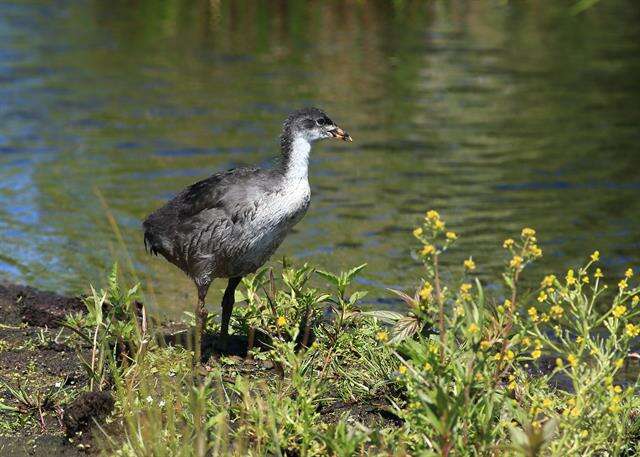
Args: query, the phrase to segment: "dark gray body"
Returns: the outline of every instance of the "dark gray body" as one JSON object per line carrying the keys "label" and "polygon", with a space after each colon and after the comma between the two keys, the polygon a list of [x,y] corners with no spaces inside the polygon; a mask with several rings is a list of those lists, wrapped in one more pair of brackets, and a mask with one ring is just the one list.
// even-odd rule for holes
{"label": "dark gray body", "polygon": [[256,271],[274,253],[289,231],[305,214],[310,202],[310,194],[305,165],[305,173],[279,168],[268,170],[249,168],[235,169],[215,174],[188,187],[165,205],[150,215],[143,223],[145,244],[152,253],[161,255],[180,268],[194,280],[198,286],[207,286],[213,278],[227,278],[240,277]]}

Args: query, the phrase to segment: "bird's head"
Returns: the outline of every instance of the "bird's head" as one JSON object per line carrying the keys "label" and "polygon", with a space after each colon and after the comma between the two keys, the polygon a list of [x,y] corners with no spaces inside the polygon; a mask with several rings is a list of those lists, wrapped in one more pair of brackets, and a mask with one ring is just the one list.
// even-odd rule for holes
{"label": "bird's head", "polygon": [[352,141],[351,136],[339,127],[321,110],[317,108],[303,108],[290,114],[284,124],[284,128],[283,135],[288,135],[294,138],[301,137],[310,143],[319,140],[327,138],[333,138],[340,139],[344,141]]}

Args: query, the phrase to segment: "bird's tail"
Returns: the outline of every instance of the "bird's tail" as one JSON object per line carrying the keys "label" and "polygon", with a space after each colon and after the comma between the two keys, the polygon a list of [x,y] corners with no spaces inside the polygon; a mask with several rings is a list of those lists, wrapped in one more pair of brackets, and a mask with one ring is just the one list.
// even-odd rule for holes
{"label": "bird's tail", "polygon": [[144,241],[145,251],[149,253],[157,256],[159,252],[160,244],[152,232],[148,227],[145,227],[144,236]]}

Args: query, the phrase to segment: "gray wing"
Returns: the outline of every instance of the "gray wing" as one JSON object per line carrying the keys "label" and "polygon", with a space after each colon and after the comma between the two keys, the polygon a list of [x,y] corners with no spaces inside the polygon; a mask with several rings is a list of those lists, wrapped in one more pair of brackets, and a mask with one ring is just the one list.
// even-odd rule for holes
{"label": "gray wing", "polygon": [[150,215],[143,223],[145,245],[152,254],[160,254],[192,276],[203,268],[202,264],[216,252],[216,245],[221,243],[232,233],[234,226],[252,218],[257,210],[258,197],[271,191],[272,184],[271,171],[252,168],[240,168],[217,173],[188,187],[162,207]]}

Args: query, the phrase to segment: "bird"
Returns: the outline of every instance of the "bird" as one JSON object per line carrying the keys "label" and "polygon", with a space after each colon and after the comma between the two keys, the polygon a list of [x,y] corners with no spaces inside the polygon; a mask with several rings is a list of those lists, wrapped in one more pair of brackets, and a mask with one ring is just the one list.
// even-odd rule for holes
{"label": "bird", "polygon": [[266,263],[290,231],[305,215],[310,204],[311,195],[308,177],[308,162],[312,144],[320,140],[332,138],[353,142],[351,135],[335,124],[320,108],[310,107],[293,111],[284,121],[280,138],[280,160],[271,168],[236,168],[216,173],[187,187],[145,219],[143,225],[145,250],[154,255],[160,255],[179,268],[196,284],[198,300],[195,310],[194,361],[200,364],[203,351],[202,338],[208,315],[205,303],[207,293],[213,280],[217,278],[228,279],[222,302],[221,329],[217,344],[222,351],[226,350],[230,320],[234,306],[235,290],[244,276],[253,273]]}

